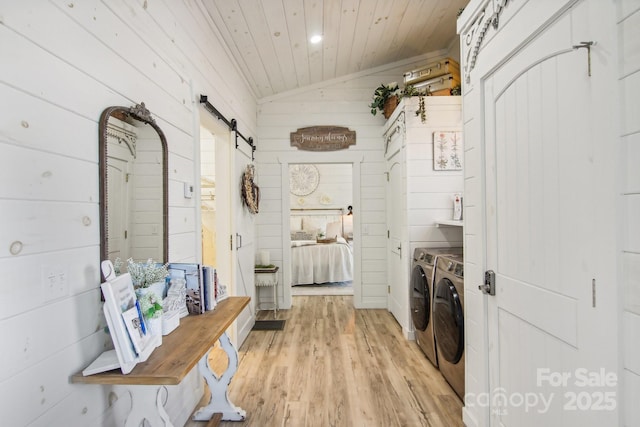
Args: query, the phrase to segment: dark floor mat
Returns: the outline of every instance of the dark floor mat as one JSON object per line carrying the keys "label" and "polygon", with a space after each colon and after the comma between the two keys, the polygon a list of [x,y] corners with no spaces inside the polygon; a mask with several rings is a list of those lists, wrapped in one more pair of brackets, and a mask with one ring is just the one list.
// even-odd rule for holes
{"label": "dark floor mat", "polygon": [[283,330],[285,325],[286,320],[257,320],[252,330]]}

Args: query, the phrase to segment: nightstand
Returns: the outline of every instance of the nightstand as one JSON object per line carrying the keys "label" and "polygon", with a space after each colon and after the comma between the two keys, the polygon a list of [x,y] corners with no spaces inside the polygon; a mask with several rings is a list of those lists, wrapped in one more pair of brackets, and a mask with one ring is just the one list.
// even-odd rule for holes
{"label": "nightstand", "polygon": [[[279,267],[276,266],[272,268],[255,268],[254,271],[255,276],[256,298],[257,303],[256,306],[256,310],[273,310],[275,319],[278,308],[277,290],[278,282],[278,273]],[[269,308],[262,308],[262,304],[260,302],[260,287],[272,287],[273,303]]]}

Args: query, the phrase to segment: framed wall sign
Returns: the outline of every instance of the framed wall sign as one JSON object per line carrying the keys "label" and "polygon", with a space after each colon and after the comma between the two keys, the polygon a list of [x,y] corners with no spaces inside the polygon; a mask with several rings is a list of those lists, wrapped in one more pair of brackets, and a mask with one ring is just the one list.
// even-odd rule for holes
{"label": "framed wall sign", "polygon": [[312,151],[334,151],[348,148],[351,145],[355,145],[356,141],[356,132],[352,131],[345,127],[333,126],[313,126],[311,127],[300,128],[295,132],[291,132],[290,137],[290,142],[292,147],[296,147],[301,150]]}

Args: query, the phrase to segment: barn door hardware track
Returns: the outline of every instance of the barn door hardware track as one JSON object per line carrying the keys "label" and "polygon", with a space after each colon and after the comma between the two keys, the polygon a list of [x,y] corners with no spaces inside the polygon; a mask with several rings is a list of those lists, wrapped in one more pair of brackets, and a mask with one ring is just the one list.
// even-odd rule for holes
{"label": "barn door hardware track", "polygon": [[208,100],[208,97],[205,95],[200,95],[200,103],[204,105],[205,109],[210,112],[213,116],[222,121],[226,124],[228,128],[234,132],[235,136],[235,148],[238,149],[238,137],[242,138],[251,148],[251,156],[252,162],[254,159],[254,153],[256,150],[256,145],[255,145],[252,137],[247,138],[238,131],[237,126],[237,121],[234,119],[229,120],[222,115]]}

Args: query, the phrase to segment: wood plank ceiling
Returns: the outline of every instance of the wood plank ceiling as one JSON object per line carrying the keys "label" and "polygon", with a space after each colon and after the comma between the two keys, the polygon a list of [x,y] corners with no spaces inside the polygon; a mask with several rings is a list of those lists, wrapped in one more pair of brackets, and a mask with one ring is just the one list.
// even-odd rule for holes
{"label": "wood plank ceiling", "polygon": [[[245,76],[257,99],[302,87],[450,47],[456,36],[456,20],[458,12],[470,0],[203,0],[206,9]],[[320,34],[324,37],[320,43],[312,44],[309,40],[314,34]]]}

